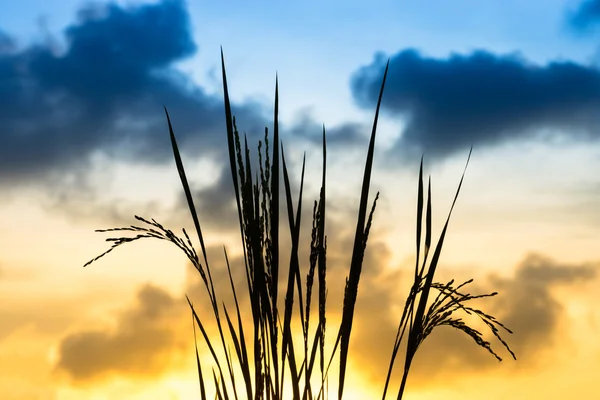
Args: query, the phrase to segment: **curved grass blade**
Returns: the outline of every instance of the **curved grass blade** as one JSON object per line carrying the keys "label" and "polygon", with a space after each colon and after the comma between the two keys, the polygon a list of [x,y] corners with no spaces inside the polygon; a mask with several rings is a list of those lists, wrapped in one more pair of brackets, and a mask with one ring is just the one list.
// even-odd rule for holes
{"label": "curved grass blade", "polygon": [[[189,208],[199,239],[202,251],[209,283],[210,287],[207,287],[215,316],[226,358],[229,373],[232,384],[235,397],[237,398],[236,387],[230,360],[228,356],[226,347],[216,300],[216,296],[210,267],[208,261],[203,237],[198,217],[187,178],[185,172],[170,118],[166,107],[164,107],[167,119],[171,142],[176,165],[184,191]],[[224,391],[225,397],[227,400],[227,392]],[[225,384],[223,379],[223,386]]]}

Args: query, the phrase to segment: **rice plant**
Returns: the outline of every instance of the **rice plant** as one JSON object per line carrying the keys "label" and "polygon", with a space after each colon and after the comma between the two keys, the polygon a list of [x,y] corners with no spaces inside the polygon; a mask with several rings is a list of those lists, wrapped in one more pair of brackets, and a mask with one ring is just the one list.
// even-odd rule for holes
{"label": "rice plant", "polygon": [[[145,238],[154,238],[171,242],[184,252],[199,274],[207,293],[219,337],[209,337],[204,320],[187,297],[194,325],[194,339],[197,327],[213,360],[212,379],[215,385],[215,398],[284,399],[284,389],[291,390],[293,399],[326,399],[329,367],[339,352],[338,399],[342,399],[353,323],[363,260],[379,192],[369,208],[368,201],[378,117],[388,71],[389,61],[383,76],[368,148],[361,192],[352,254],[344,291],[341,324],[335,331],[335,344],[330,354],[325,353],[327,282],[326,190],[327,145],[325,127],[322,133],[322,172],[319,198],[313,204],[308,270],[300,271],[299,248],[305,166],[303,159],[298,198],[294,207],[284,149],[279,137],[278,116],[278,86],[276,78],[273,134],[271,140],[266,127],[264,138],[258,145],[258,165],[253,168],[246,137],[243,144],[230,105],[224,59],[221,51],[221,59],[228,151],[244,258],[246,287],[251,315],[251,331],[247,330],[242,322],[238,291],[232,277],[227,250],[223,252],[236,310],[228,309],[216,293],[200,224],[169,115],[165,107],[166,117],[175,161],[200,245],[201,258],[184,228],[182,238],[154,220],[135,216],[143,225],[100,230],[96,232],[129,232],[129,236],[107,238],[110,248],[84,265],[89,265],[122,244]],[[420,262],[424,207],[423,162],[421,158],[418,186],[416,237],[416,259],[413,284],[407,297],[392,350],[382,398],[387,396],[396,359],[406,333],[407,349],[397,399],[402,398],[412,362],[419,347],[435,327],[447,325],[465,333],[499,360],[502,360],[480,333],[455,315],[460,311],[478,316],[516,360],[515,355],[500,335],[500,329],[513,333],[493,317],[466,304],[469,300],[494,296],[498,293],[472,295],[462,291],[472,280],[456,285],[453,280],[444,284],[433,281],[451,214],[462,184],[466,167],[459,184],[447,219],[428,266],[426,267],[431,245],[432,230],[431,211],[431,185],[429,181],[425,213],[424,261]],[[283,302],[279,300],[280,282],[280,233],[279,192],[281,175],[283,180],[291,245],[287,267],[287,281],[282,284]],[[201,364],[196,340],[198,379],[201,399],[207,399],[206,381],[211,378]],[[293,315],[297,315],[302,337],[301,346],[292,339]],[[317,291],[318,304],[314,307],[311,303],[313,290]],[[310,319],[316,312],[316,322]],[[433,299],[432,289],[438,293]]]}

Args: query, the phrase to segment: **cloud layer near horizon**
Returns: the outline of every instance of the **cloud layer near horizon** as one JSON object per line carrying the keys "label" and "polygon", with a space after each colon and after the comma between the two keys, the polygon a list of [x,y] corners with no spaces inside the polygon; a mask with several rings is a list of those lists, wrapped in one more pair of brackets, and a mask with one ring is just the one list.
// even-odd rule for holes
{"label": "cloud layer near horizon", "polygon": [[160,375],[177,366],[177,360],[181,361],[181,355],[189,346],[189,341],[184,329],[184,316],[189,316],[184,304],[171,296],[160,288],[149,285],[141,287],[137,295],[136,303],[119,315],[114,329],[104,329],[84,330],[70,334],[61,341],[59,348],[59,358],[56,368],[67,373],[72,380],[77,383],[97,381],[118,376],[127,376],[131,378],[139,376],[146,378]]}
{"label": "cloud layer near horizon", "polygon": [[[471,293],[488,293],[497,290],[500,295],[470,304],[495,316],[515,334],[500,333],[517,355],[518,362],[513,365],[510,356],[482,325],[482,331],[505,362],[500,365],[486,350],[480,348],[466,335],[447,327],[436,329],[419,350],[411,376],[412,385],[425,387],[440,378],[459,379],[467,371],[471,374],[501,369],[507,373],[539,370],[539,354],[557,351],[559,344],[556,340],[568,326],[564,302],[556,296],[556,289],[578,290],[584,283],[597,282],[600,267],[597,263],[577,264],[561,263],[539,254],[530,254],[517,265],[511,277],[500,277],[491,273],[464,289]],[[171,296],[158,287],[144,286],[139,289],[136,301],[117,316],[117,323],[114,329],[82,329],[63,337],[59,347],[58,370],[66,372],[75,383],[84,384],[104,380],[116,373],[129,379],[146,379],[160,376],[177,367],[177,360],[190,343],[189,316],[184,296]],[[371,381],[380,383],[386,372],[399,317],[392,311],[403,305],[405,292],[399,293],[398,287],[406,287],[405,279],[411,279],[410,272],[403,268],[391,272],[385,267],[389,262],[389,249],[375,236],[371,238],[365,258],[358,299],[351,345],[351,359]],[[328,245],[328,313],[330,322],[339,317],[348,256],[344,250],[352,241],[352,234],[334,229],[338,239]],[[217,294],[231,307],[229,282],[222,259],[222,248],[208,248]],[[235,257],[230,260],[243,314],[249,316],[242,258]],[[204,287],[192,267],[186,290],[189,296],[204,298]],[[210,307],[203,303],[195,303],[206,329],[217,334]],[[334,335],[337,327],[329,325],[329,335]],[[281,283],[284,287],[287,276],[281,276]],[[283,242],[284,247],[289,250],[289,243]],[[449,272],[441,270],[443,276]]]}

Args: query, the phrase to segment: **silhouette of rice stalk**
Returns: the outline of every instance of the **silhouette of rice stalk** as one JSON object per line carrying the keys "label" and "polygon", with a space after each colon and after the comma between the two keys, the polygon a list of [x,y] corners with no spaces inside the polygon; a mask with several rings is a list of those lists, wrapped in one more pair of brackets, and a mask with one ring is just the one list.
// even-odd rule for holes
{"label": "silhouette of rice stalk", "polygon": [[[192,302],[186,296],[194,322],[198,327],[214,362],[212,373],[218,399],[238,398],[242,391],[247,399],[283,399],[285,376],[289,374],[293,399],[325,399],[327,395],[324,389],[331,363],[339,349],[338,399],[342,399],[353,319],[365,250],[379,193],[375,197],[367,215],[367,209],[377,124],[389,63],[385,69],[376,109],[365,165],[353,248],[348,277],[345,285],[341,320],[332,354],[325,355],[327,273],[326,260],[327,248],[325,231],[326,209],[326,131],[322,131],[322,176],[319,199],[314,202],[308,271],[303,292],[298,253],[299,246],[305,164],[303,159],[299,193],[295,212],[284,150],[279,138],[278,115],[278,85],[276,79],[272,157],[269,152],[269,136],[266,128],[264,142],[258,145],[259,171],[253,171],[247,139],[242,147],[235,119],[231,111],[223,53],[221,57],[229,159],[243,249],[247,289],[252,316],[252,332],[245,331],[226,249],[224,254],[235,306],[234,320],[223,302],[224,323],[215,289],[200,224],[169,115],[165,109],[174,158],[200,244],[202,259],[197,253],[187,232],[183,229],[183,239],[153,219],[134,217],[145,225],[97,230],[97,232],[131,232],[136,236],[107,238],[110,248],[84,265],[89,265],[123,244],[146,238],[154,238],[169,241],[183,251],[199,273],[208,295],[219,336],[216,340],[210,337]],[[498,359],[502,360],[478,331],[469,326],[456,314],[460,311],[479,317],[516,360],[515,355],[500,335],[500,329],[513,333],[492,316],[464,304],[471,300],[495,296],[497,292],[479,295],[464,294],[462,290],[473,280],[455,286],[453,280],[444,284],[435,282],[434,278],[451,214],[458,196],[471,153],[471,149],[448,216],[428,267],[426,265],[431,246],[432,227],[431,214],[431,184],[429,179],[425,217],[424,255],[420,264],[424,205],[423,158],[420,167],[418,189],[416,234],[416,259],[413,284],[407,297],[394,343],[382,397],[386,399],[393,370],[402,340],[407,332],[407,348],[402,377],[396,398],[402,399],[410,367],[419,347],[434,328],[446,325],[462,331]],[[279,308],[279,201],[280,173],[283,178],[291,245],[282,321]],[[296,349],[292,336],[292,317],[295,299],[303,340],[301,349]],[[198,376],[201,398],[207,399],[205,383],[206,375],[201,365],[197,344],[195,339]],[[310,323],[312,290],[316,281],[318,296],[316,327],[311,331]],[[311,380],[314,374],[319,374],[320,387],[312,387]],[[217,355],[216,346],[222,346],[224,360]],[[243,388],[238,388],[236,378],[241,373]],[[229,341],[233,344],[236,360],[231,356]],[[251,340],[253,352],[250,358],[247,340]],[[439,292],[432,302],[432,288]]]}

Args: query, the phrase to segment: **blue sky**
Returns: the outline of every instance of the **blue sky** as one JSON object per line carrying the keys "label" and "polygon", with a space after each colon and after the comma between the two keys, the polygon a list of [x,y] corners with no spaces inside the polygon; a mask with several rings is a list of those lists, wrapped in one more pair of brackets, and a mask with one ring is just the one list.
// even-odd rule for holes
{"label": "blue sky", "polygon": [[[179,106],[189,109],[197,102],[206,104],[205,112],[220,120],[219,45],[224,47],[232,88],[232,97],[249,114],[251,109],[269,116],[276,70],[280,77],[283,120],[292,131],[306,135],[324,122],[329,129],[345,129],[346,142],[357,136],[356,128],[344,124],[365,123],[370,117],[385,58],[393,59],[385,106],[389,122],[404,124],[405,140],[397,140],[395,153],[416,146],[416,153],[449,154],[452,148],[464,151],[471,144],[500,144],[526,135],[524,130],[563,128],[587,123],[555,115],[553,107],[561,101],[573,106],[563,112],[581,120],[578,111],[597,102],[600,91],[593,91],[595,40],[593,29],[584,32],[583,25],[594,27],[594,19],[570,18],[577,5],[560,2],[503,2],[501,6],[488,2],[463,1],[440,6],[436,2],[348,4],[344,7],[307,2],[296,5],[265,4],[260,7],[231,3],[220,8],[211,3],[177,4],[155,3],[123,19],[123,24],[139,22],[140,26],[111,31],[111,26],[128,9],[115,5],[113,17],[96,28],[76,15],[77,3],[61,2],[59,6],[24,2],[3,4],[2,15],[10,15],[1,27],[15,45],[7,60],[34,58],[30,78],[38,79],[40,94],[66,90],[66,101],[84,102],[94,99],[109,108],[122,100],[138,102],[143,91],[153,92],[149,105],[156,108],[159,99],[176,113]],[[124,65],[123,54],[114,53],[106,58],[94,59],[85,35],[104,34],[107,40],[120,41],[129,51],[142,46],[137,67]],[[104,138],[80,139],[80,147],[53,154],[45,150],[35,156],[51,162],[60,154],[70,154],[64,159],[102,148]],[[94,110],[97,121],[70,121],[71,130],[102,130],[114,116],[114,109]],[[164,32],[146,32],[153,25],[151,13],[171,9]],[[172,75],[124,86],[121,91],[114,89],[144,73]],[[461,139],[443,141],[448,124],[454,126]],[[70,56],[58,59],[47,50],[49,43]],[[31,110],[42,106],[24,98],[17,106]],[[120,113],[135,119],[142,111],[122,107]],[[368,81],[356,75],[367,71],[371,70]],[[481,124],[494,131],[483,137]],[[79,45],[70,51],[69,36]],[[196,98],[192,91],[201,91],[203,98]],[[77,78],[78,87],[72,86],[71,78]],[[516,126],[501,122],[514,119]],[[192,118],[189,110],[181,120]],[[143,153],[145,138],[137,151]],[[251,122],[260,129],[261,120]],[[44,29],[35,21],[44,20]],[[41,47],[33,50],[32,41]],[[188,126],[182,134],[187,138]]]}
{"label": "blue sky", "polygon": [[[197,288],[184,269],[185,263],[151,246],[132,249],[83,273],[79,267],[97,253],[101,240],[92,229],[130,225],[133,214],[153,217],[171,227],[190,227],[172,160],[162,105],[168,107],[206,229],[215,232],[208,246],[237,243],[232,192],[226,169],[220,50],[223,46],[230,93],[240,128],[254,144],[272,124],[275,77],[278,73],[282,134],[296,187],[302,151],[308,152],[308,199],[318,190],[309,183],[319,177],[321,124],[327,128],[332,272],[343,283],[346,251],[353,224],[366,147],[385,62],[391,63],[383,100],[372,192],[381,190],[368,257],[355,341],[355,391],[362,385],[379,388],[378,369],[388,350],[370,339],[368,327],[379,324],[382,335],[394,334],[396,321],[386,321],[400,301],[396,284],[414,257],[414,206],[418,160],[425,153],[427,172],[433,175],[434,227],[439,233],[471,145],[473,156],[445,244],[443,278],[454,274],[481,277],[481,285],[506,294],[489,303],[515,330],[513,341],[524,362],[498,367],[464,341],[451,335],[434,336],[414,374],[414,399],[490,397],[487,384],[500,385],[493,398],[583,398],[594,386],[600,351],[594,333],[600,322],[597,305],[600,223],[600,47],[600,0],[486,1],[215,2],[174,0],[97,3],[22,0],[0,2],[0,314],[9,315],[0,326],[0,365],[14,365],[0,380],[0,398],[82,399],[96,396],[144,398],[150,393],[189,399],[197,389],[183,382],[194,360],[178,357],[186,337],[172,327],[188,324],[182,293]],[[121,358],[123,342],[143,356],[154,342],[166,366]],[[88,347],[105,356],[97,366],[79,355]],[[164,311],[165,319],[144,320],[150,305]],[[128,343],[130,331],[149,336],[148,343]],[[126,383],[103,379],[115,370]],[[423,371],[435,371],[437,380],[429,384]],[[70,374],[71,380],[54,379],[56,370]],[[31,232],[36,232],[36,252],[30,249]],[[39,382],[38,389],[29,387],[27,375]],[[164,270],[170,259],[182,268]],[[28,353],[14,351],[35,342]],[[139,333],[129,321],[142,321]],[[48,303],[48,309],[40,310],[35,301]],[[332,303],[340,296],[332,286]],[[568,375],[583,364],[584,372]],[[50,321],[49,310],[59,316]]]}

